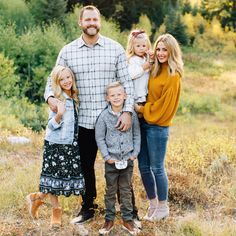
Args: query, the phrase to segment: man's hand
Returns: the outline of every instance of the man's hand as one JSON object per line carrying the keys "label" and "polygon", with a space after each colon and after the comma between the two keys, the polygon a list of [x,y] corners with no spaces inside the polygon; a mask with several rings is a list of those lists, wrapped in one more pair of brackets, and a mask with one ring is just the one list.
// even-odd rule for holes
{"label": "man's hand", "polygon": [[47,101],[49,106],[52,111],[56,113],[57,111],[57,106],[58,102],[60,102],[60,100],[57,100],[59,99],[53,97],[49,97]]}
{"label": "man's hand", "polygon": [[110,159],[106,161],[108,164],[112,164],[116,162],[114,161],[116,160]]}
{"label": "man's hand", "polygon": [[129,130],[132,124],[132,118],[130,113],[128,112],[123,112],[121,116],[119,118],[117,122],[116,127],[117,129],[123,132],[128,130],[128,128]]}

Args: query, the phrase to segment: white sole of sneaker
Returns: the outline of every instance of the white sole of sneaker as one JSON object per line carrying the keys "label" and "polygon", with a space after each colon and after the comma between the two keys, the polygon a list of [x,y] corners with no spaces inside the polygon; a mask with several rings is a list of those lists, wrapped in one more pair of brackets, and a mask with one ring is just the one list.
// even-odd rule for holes
{"label": "white sole of sneaker", "polygon": [[126,231],[130,233],[132,235],[136,235],[141,231],[138,229],[136,227],[134,231],[132,231],[128,230],[125,226],[122,225],[122,228]]}
{"label": "white sole of sneaker", "polygon": [[99,235],[105,235],[110,233],[113,228],[112,226],[110,229],[111,230],[108,230],[104,229],[104,228],[99,230]]}

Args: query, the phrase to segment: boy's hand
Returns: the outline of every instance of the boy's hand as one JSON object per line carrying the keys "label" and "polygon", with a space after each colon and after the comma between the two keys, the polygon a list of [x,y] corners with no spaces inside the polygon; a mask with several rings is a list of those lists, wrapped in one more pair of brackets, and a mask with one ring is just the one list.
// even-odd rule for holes
{"label": "boy's hand", "polygon": [[135,157],[133,157],[133,156],[129,158],[129,159],[133,161],[137,158]]}
{"label": "boy's hand", "polygon": [[110,159],[106,161],[108,164],[112,164],[116,162],[114,161],[116,160]]}

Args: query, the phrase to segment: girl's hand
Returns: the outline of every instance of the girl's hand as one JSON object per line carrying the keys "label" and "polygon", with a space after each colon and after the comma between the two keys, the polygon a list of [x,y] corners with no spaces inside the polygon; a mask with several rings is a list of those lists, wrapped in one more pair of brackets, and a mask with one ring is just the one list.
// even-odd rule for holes
{"label": "girl's hand", "polygon": [[59,115],[63,115],[66,109],[65,108],[65,103],[61,101],[58,101],[57,106],[57,114]]}
{"label": "girl's hand", "polygon": [[155,58],[154,55],[155,57],[154,52],[153,50],[148,50],[147,53],[148,56],[149,54],[149,59],[154,61]]}

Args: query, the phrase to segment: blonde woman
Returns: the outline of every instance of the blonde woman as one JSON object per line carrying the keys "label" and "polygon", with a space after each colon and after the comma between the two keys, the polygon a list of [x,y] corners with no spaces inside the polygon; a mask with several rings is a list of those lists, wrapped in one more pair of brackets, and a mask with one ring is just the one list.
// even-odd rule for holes
{"label": "blonde woman", "polygon": [[38,208],[44,203],[43,201],[46,196],[50,197],[52,208],[51,226],[61,226],[61,210],[58,198],[59,195],[63,195],[67,197],[72,194],[77,195],[84,194],[85,190],[84,185],[84,180],[81,168],[80,158],[78,144],[78,117],[77,113],[78,99],[78,91],[76,87],[74,75],[72,71],[67,67],[61,66],[59,65],[54,68],[51,75],[52,77],[52,88],[55,97],[59,100],[57,104],[57,112],[50,112],[45,136],[43,156],[43,161],[40,179],[40,192],[30,193],[27,197],[30,215],[34,218],[38,218]]}
{"label": "blonde woman", "polygon": [[159,220],[168,216],[169,215],[168,198],[168,178],[166,173],[164,164],[169,133],[169,127],[178,107],[181,87],[181,79],[183,75],[183,64],[181,51],[177,41],[171,34],[164,34],[157,39],[154,45],[154,63],[149,81],[147,103],[143,106],[135,104],[135,110],[143,115],[143,119],[140,120],[141,132],[141,150],[138,158],[139,164],[139,168],[144,186],[150,203],[147,213],[144,218],[151,221],[155,220]]}

